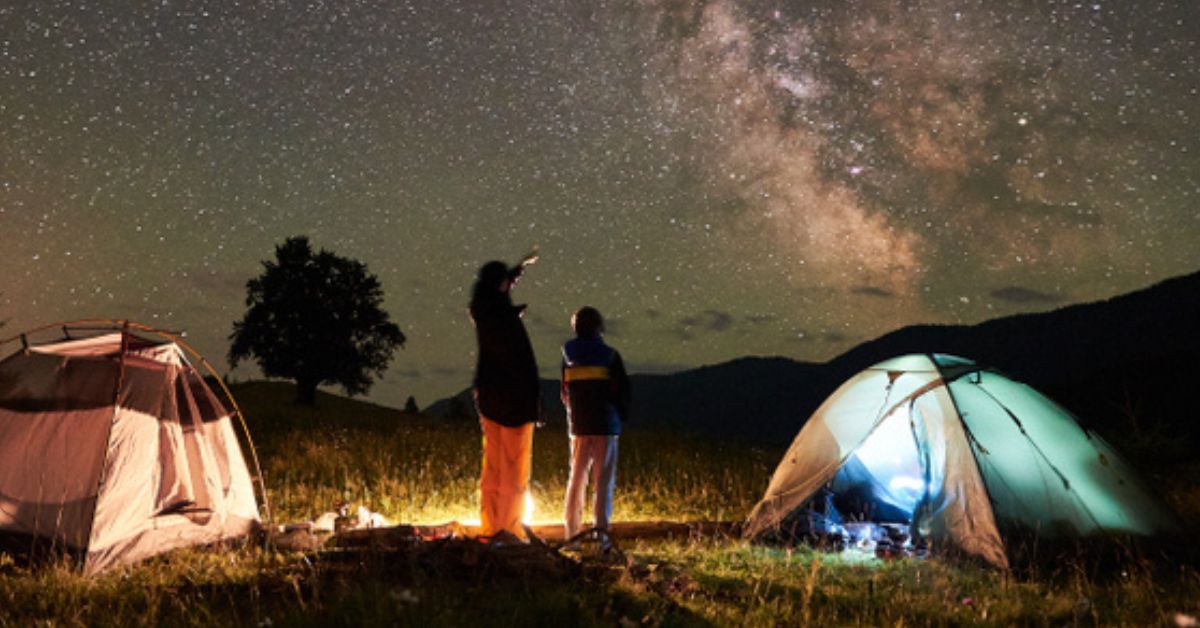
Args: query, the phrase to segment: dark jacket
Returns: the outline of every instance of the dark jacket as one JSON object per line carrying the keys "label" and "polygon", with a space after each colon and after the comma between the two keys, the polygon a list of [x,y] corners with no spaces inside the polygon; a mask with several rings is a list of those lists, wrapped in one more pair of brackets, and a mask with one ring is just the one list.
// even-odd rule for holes
{"label": "dark jacket", "polygon": [[567,410],[570,433],[577,436],[588,435],[620,435],[622,422],[628,419],[631,398],[630,385],[620,354],[598,338],[576,338],[563,345],[562,380],[562,399]]}
{"label": "dark jacket", "polygon": [[476,295],[470,306],[470,312],[475,328],[478,346],[478,357],[473,387],[477,411],[484,417],[506,426],[515,427],[539,420],[540,398],[538,370],[530,340],[520,316],[524,306],[514,306],[508,294],[497,292],[489,294]]}

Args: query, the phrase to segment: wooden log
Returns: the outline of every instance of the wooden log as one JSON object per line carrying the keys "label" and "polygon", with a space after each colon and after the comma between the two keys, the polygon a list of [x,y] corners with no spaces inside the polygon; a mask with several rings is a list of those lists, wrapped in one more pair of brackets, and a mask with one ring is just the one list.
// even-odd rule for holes
{"label": "wooden log", "polygon": [[[374,549],[395,548],[423,541],[451,538],[472,538],[480,535],[479,527],[450,522],[442,525],[402,525],[380,528],[346,530],[335,535],[331,545],[341,548]],[[723,538],[735,538],[741,535],[742,522],[715,521],[682,522],[668,521],[624,521],[613,523],[610,528],[611,537],[618,541],[676,539]],[[528,527],[538,538],[550,542],[560,542],[565,541],[563,524],[536,524]]]}
{"label": "wooden log", "polygon": [[342,531],[335,535],[332,545],[345,548],[390,548],[418,542],[450,538],[458,538],[472,536],[469,532],[472,528],[453,521],[445,524],[435,525],[409,525],[405,524],[389,527],[352,529]]}

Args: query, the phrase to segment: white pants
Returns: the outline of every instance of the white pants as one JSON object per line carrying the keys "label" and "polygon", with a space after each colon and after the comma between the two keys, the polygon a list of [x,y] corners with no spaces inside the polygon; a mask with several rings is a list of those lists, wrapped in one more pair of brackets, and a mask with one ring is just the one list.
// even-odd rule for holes
{"label": "white pants", "polygon": [[618,435],[606,436],[572,436],[570,440],[571,469],[565,499],[565,538],[571,538],[582,530],[581,521],[588,476],[590,471],[594,493],[594,527],[607,530],[611,519],[613,494],[616,476],[618,444]]}

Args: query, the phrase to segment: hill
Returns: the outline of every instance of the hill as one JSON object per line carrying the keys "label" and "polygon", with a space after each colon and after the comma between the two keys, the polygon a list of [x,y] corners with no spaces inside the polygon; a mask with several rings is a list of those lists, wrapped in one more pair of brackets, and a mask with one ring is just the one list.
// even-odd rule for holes
{"label": "hill", "polygon": [[[1191,389],[1200,376],[1200,272],[1164,281],[1145,289],[1101,301],[1070,306],[1044,313],[1019,315],[992,320],[971,326],[917,326],[904,328],[855,347],[827,364],[821,399],[846,378],[865,367],[892,356],[916,352],[937,352],[964,356],[996,368],[1045,392],[1080,416],[1083,421],[1099,428],[1139,430],[1138,421],[1196,436],[1193,418],[1196,401]],[[821,400],[816,398],[805,407],[811,411]]]}
{"label": "hill", "polygon": [[439,422],[434,419],[406,413],[398,409],[318,390],[313,407],[295,404],[295,384],[289,381],[266,380],[231,383],[229,387],[243,412],[258,447],[270,449],[280,434],[332,427],[385,431],[405,422],[427,424]]}
{"label": "hill", "polygon": [[[951,353],[995,367],[1047,393],[1090,424],[1110,432],[1151,430],[1195,439],[1200,434],[1192,419],[1197,402],[1192,390],[1200,378],[1200,272],[1102,301],[1069,306],[1052,311],[999,318],[973,325],[909,326],[859,345],[824,364],[803,363],[786,358],[749,357],[668,375],[633,375],[635,420],[648,426],[682,430],[718,437],[783,442],[790,440],[804,420],[838,385],[860,370],[889,357],[910,353]],[[429,415],[451,418],[474,418],[469,389],[426,408]],[[564,420],[555,381],[544,380],[542,394],[550,423]]]}
{"label": "hill", "polygon": [[[778,434],[781,425],[795,424],[797,404],[805,402],[810,392],[800,383],[811,380],[821,367],[779,357],[748,357],[670,375],[631,374],[631,385],[634,391],[635,422],[641,427],[684,430],[710,436],[722,437],[733,433],[754,440],[768,439]],[[424,410],[425,414],[449,419],[476,420],[470,392],[468,388],[451,398],[436,401]],[[553,426],[565,424],[565,411],[559,397],[559,383],[554,380],[541,380],[546,423]]]}

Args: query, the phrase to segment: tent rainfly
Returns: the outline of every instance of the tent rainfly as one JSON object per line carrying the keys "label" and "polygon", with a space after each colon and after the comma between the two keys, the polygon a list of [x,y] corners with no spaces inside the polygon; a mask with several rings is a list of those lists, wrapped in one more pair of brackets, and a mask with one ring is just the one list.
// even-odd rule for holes
{"label": "tent rainfly", "polygon": [[205,544],[248,534],[259,525],[259,514],[250,475],[226,409],[174,341],[147,338],[126,326],[87,337],[33,345],[22,337],[22,348],[0,362],[0,539],[11,545],[53,546],[81,559],[84,572],[92,573],[185,546]]}
{"label": "tent rainfly", "polygon": [[908,525],[912,535],[1007,568],[1010,553],[1005,541],[1018,533],[1032,533],[1041,538],[1068,538],[1104,534],[1147,536],[1178,533],[1177,518],[1140,481],[1127,463],[1098,435],[1082,427],[1072,415],[1030,387],[959,357],[936,354],[897,357],[866,369],[837,388],[804,425],[777,468],[763,498],[751,513],[744,533],[751,539],[779,532],[822,505],[815,502],[852,495],[885,521]]}

